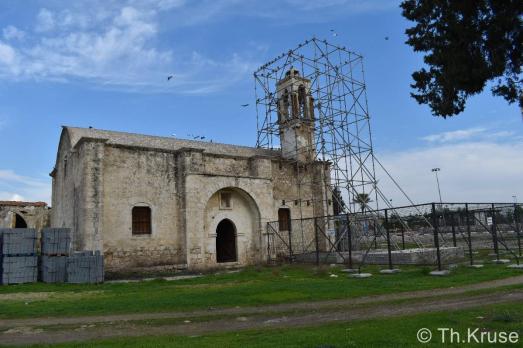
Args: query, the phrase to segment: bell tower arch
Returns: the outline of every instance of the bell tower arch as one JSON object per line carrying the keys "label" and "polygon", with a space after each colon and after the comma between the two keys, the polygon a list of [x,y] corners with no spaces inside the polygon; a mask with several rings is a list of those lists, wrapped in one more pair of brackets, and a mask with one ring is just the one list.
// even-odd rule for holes
{"label": "bell tower arch", "polygon": [[298,161],[303,163],[314,159],[314,125],[315,121],[314,110],[314,99],[310,93],[311,87],[311,81],[301,76],[298,70],[291,67],[285,74],[284,78],[278,81],[276,85],[277,91],[278,121],[282,154],[284,158]]}

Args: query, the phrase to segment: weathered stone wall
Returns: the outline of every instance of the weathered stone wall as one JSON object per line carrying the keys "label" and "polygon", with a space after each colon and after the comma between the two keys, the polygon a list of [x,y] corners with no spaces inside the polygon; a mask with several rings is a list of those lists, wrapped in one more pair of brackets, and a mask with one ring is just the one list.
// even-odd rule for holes
{"label": "weathered stone wall", "polygon": [[[309,168],[298,168],[302,173],[297,175],[295,164],[281,159],[275,152],[229,145],[183,141],[150,137],[151,146],[147,146],[149,138],[139,135],[93,130],[64,128],[53,173],[53,205],[57,207],[52,216],[52,226],[73,228],[74,248],[104,250],[106,266],[109,271],[124,271],[168,266],[187,267],[193,270],[251,264],[264,260],[266,256],[266,223],[278,219],[278,210],[284,204],[291,209],[292,218],[310,217],[315,214],[326,215],[332,210],[330,195],[322,183],[328,176],[325,164],[318,163]],[[236,229],[237,261],[232,263],[216,263],[216,227],[224,218],[232,221]],[[132,208],[138,205],[151,207],[152,235],[132,235]],[[220,209],[219,193],[222,189],[232,193],[232,209]]]}
{"label": "weathered stone wall", "polygon": [[[263,252],[262,243],[262,235],[264,231],[266,222],[274,218],[274,200],[272,196],[272,188],[270,160],[262,157],[257,158],[224,156],[222,161],[215,156],[207,155],[195,151],[184,153],[185,173],[185,230],[187,241],[187,262],[190,269],[200,269],[238,265],[252,264],[261,261]],[[224,219],[229,219],[235,225],[237,233],[237,250],[238,262],[221,264],[216,262],[216,226]],[[223,190],[232,193],[232,209],[219,209],[219,192]]]}
{"label": "weathered stone wall", "polygon": [[[125,147],[106,146],[103,165],[103,234],[104,252],[107,266],[109,270],[116,270],[126,268],[180,264],[185,264],[185,240],[179,230],[179,215],[177,183],[177,154]],[[132,208],[138,205],[151,207],[152,234],[148,235],[132,235]]]}
{"label": "weathered stone wall", "polygon": [[52,198],[51,223],[52,227],[66,227],[72,229],[72,244],[74,249],[79,250],[84,249],[84,240],[83,235],[84,225],[83,212],[84,206],[83,193],[85,177],[84,172],[85,160],[83,152],[81,148],[73,148],[70,140],[69,133],[64,129],[61,135],[55,166],[51,174],[52,178]]}
{"label": "weathered stone wall", "polygon": [[33,228],[39,230],[45,227],[48,227],[50,223],[50,208],[42,202],[38,202],[39,204],[35,204],[31,202],[0,202],[0,228],[16,228],[16,215],[19,215],[26,223],[28,228]]}

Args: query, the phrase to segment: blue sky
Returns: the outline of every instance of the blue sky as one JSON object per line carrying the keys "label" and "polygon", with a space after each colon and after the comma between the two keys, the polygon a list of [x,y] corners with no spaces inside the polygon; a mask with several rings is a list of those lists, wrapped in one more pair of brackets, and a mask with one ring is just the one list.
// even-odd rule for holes
{"label": "blue sky", "polygon": [[[463,114],[447,120],[433,117],[427,107],[418,105],[409,95],[412,72],[422,66],[422,58],[406,46],[404,31],[410,24],[402,18],[397,1],[330,0],[326,1],[291,0],[275,1],[224,0],[204,1],[164,0],[119,0],[31,1],[1,0],[0,6],[0,199],[50,200],[50,181],[48,174],[53,167],[61,125],[81,126],[184,138],[189,134],[199,134],[218,142],[254,145],[256,140],[256,126],[252,72],[262,64],[313,35],[345,46],[363,55],[375,149],[377,155],[415,201],[433,201],[437,193],[430,167],[440,167],[443,199],[458,201],[511,201],[515,193],[523,200],[521,184],[523,174],[523,125],[519,108],[491,95],[489,90],[470,99]],[[383,190],[399,204],[405,202],[383,178]],[[167,83],[166,76],[174,74],[175,78]],[[333,37],[329,29],[334,29],[339,36]],[[246,108],[239,106],[245,103],[252,104]]]}

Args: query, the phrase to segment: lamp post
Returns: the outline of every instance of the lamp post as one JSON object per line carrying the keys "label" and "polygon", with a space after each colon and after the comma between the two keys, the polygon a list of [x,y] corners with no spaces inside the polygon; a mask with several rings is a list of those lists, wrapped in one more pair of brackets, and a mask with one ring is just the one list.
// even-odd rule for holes
{"label": "lamp post", "polygon": [[515,204],[517,204],[517,196],[516,195],[512,195],[512,197],[514,201]]}
{"label": "lamp post", "polygon": [[431,171],[435,173],[437,184],[438,191],[439,197],[440,205],[442,205],[442,199],[441,195],[440,186],[439,182],[438,173],[440,170],[440,168],[433,168]]}

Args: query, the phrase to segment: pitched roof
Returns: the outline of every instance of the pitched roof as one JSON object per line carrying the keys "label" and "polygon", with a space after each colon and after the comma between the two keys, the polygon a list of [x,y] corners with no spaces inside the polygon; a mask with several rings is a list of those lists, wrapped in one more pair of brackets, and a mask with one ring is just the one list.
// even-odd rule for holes
{"label": "pitched roof", "polygon": [[148,135],[104,130],[89,128],[81,128],[64,126],[64,129],[68,132],[72,148],[83,138],[104,140],[108,144],[139,147],[173,151],[174,150],[180,150],[184,148],[194,148],[202,150],[206,153],[235,156],[244,156],[248,157],[255,156],[259,156],[280,157],[280,151],[267,149],[243,146],[200,141]]}

